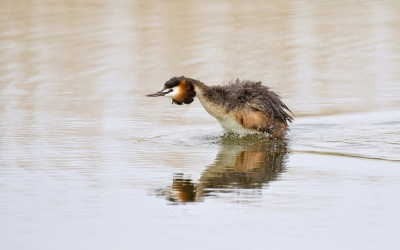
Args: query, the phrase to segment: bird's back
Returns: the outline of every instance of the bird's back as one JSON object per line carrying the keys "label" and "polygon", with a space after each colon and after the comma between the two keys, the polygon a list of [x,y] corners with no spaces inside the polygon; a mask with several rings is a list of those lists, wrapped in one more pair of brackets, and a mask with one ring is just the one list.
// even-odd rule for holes
{"label": "bird's back", "polygon": [[271,138],[279,138],[283,136],[288,129],[288,122],[290,122],[294,119],[284,110],[291,112],[287,106],[282,101],[278,94],[270,90],[267,86],[263,86],[261,82],[248,81],[248,80],[241,81],[238,79],[235,81],[226,82],[222,85],[216,86],[210,86],[208,90],[203,94],[204,98],[215,105],[222,108],[227,113],[234,117],[237,122],[246,129],[254,130],[260,132],[268,132]]}

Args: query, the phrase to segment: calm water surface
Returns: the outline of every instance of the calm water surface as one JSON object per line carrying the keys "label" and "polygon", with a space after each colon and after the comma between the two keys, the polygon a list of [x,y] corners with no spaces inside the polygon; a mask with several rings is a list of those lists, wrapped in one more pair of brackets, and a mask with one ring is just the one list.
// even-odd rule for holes
{"label": "calm water surface", "polygon": [[[400,53],[400,5],[398,1],[339,1],[323,3],[306,1],[210,1],[194,2],[168,1],[0,1],[0,174],[0,248],[6,249],[242,249],[249,246],[253,249],[399,249],[400,243]],[[287,140],[272,141],[260,136],[239,137],[224,133],[214,118],[208,115],[197,101],[187,106],[173,106],[167,98],[145,98],[145,94],[157,92],[170,77],[182,75],[195,78],[211,85],[235,78],[259,80],[279,93],[296,116]]]}

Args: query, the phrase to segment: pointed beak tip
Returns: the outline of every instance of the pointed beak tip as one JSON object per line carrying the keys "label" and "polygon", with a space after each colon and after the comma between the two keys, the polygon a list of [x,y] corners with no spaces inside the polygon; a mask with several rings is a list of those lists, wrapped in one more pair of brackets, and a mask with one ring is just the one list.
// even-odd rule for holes
{"label": "pointed beak tip", "polygon": [[166,94],[161,91],[160,91],[152,94],[147,94],[146,97],[156,97],[163,96]]}

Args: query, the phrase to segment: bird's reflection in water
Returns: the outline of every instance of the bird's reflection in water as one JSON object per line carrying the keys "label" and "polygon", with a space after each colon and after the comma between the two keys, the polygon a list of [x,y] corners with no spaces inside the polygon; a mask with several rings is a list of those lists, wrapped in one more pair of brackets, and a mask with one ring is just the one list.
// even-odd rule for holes
{"label": "bird's reflection in water", "polygon": [[191,179],[185,178],[183,174],[174,174],[172,187],[168,188],[164,193],[169,201],[176,202],[191,202],[202,201],[205,196],[226,196],[230,197],[234,196],[236,201],[246,201],[261,195],[261,190],[268,182],[276,180],[280,174],[285,170],[285,163],[287,156],[287,144],[285,140],[279,142],[266,142],[261,144],[245,145],[223,145],[216,158],[215,162],[209,166],[202,174],[198,182],[194,183]]}

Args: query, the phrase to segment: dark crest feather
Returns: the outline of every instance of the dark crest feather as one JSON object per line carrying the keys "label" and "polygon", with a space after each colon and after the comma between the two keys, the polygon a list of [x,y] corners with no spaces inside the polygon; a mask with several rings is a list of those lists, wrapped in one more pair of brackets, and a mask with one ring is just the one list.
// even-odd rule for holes
{"label": "dark crest feather", "polygon": [[171,88],[178,86],[185,78],[186,77],[183,76],[179,77],[173,77],[164,84],[164,89]]}
{"label": "dark crest feather", "polygon": [[186,83],[188,88],[187,91],[187,95],[184,101],[185,104],[189,104],[193,102],[194,100],[195,95],[196,97],[196,91],[194,90],[194,86],[190,79],[186,79]]}

